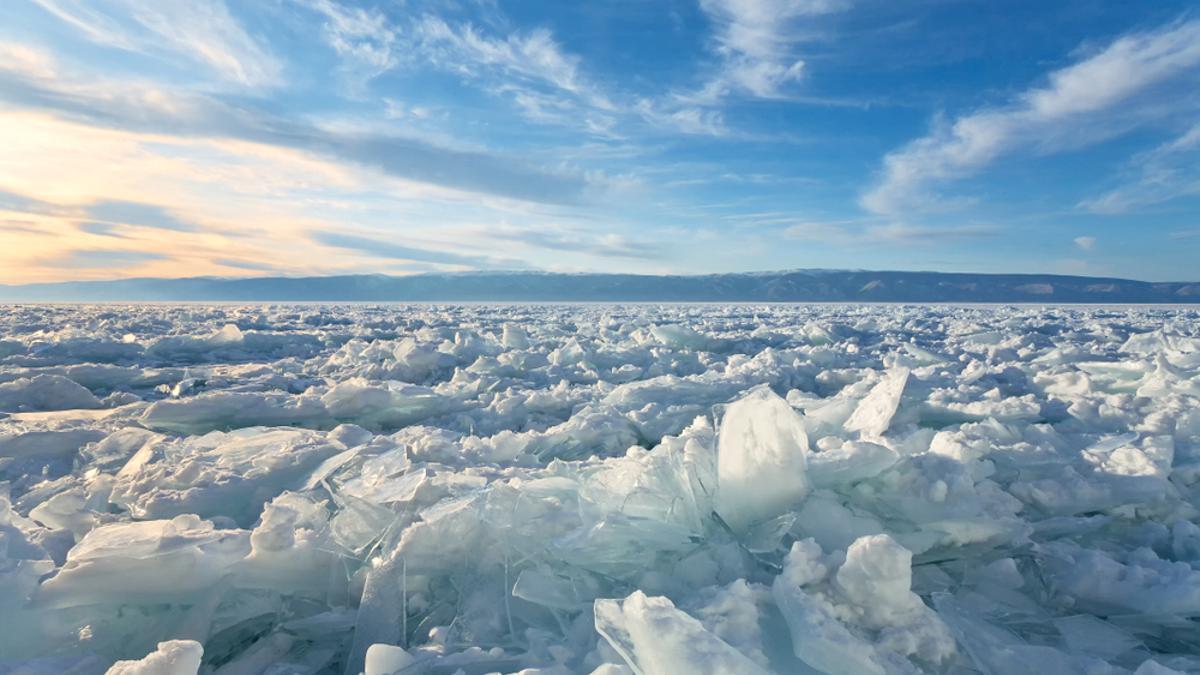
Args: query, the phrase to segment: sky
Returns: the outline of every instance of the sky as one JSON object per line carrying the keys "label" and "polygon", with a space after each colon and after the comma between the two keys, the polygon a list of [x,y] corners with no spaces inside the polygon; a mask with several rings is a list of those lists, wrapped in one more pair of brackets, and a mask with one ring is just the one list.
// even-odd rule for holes
{"label": "sky", "polygon": [[1200,280],[1200,12],[1192,0],[958,0],[617,0],[582,2],[467,0],[6,0],[0,3],[0,284],[143,277],[306,275],[491,270],[587,271],[686,274],[816,268],[1082,274],[1153,280]]}

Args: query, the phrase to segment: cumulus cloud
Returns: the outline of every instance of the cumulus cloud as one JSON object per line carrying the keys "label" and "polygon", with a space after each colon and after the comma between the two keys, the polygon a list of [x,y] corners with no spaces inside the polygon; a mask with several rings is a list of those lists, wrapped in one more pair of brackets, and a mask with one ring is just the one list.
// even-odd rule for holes
{"label": "cumulus cloud", "polygon": [[1093,251],[1098,240],[1092,236],[1080,236],[1073,239],[1073,242],[1078,248],[1084,251]]}
{"label": "cumulus cloud", "polygon": [[[932,190],[938,184],[972,175],[1000,157],[1023,147],[1048,152],[1094,142],[1153,118],[1175,94],[1164,90],[1175,79],[1200,65],[1200,19],[1121,37],[1091,56],[1050,74],[1046,85],[1023,92],[1006,106],[982,109],[949,121],[935,123],[933,132],[884,157],[881,180],[861,198],[861,205],[875,213],[893,216],[936,206],[943,200]],[[1146,106],[1133,105],[1137,96],[1154,92]]]}

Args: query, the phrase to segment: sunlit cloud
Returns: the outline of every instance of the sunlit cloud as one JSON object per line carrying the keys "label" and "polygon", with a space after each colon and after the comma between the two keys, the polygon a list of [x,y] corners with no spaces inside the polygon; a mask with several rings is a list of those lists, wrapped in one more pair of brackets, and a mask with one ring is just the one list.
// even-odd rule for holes
{"label": "sunlit cloud", "polygon": [[[1066,251],[1121,272],[1112,252],[1129,252],[1128,275],[1187,277],[1195,214],[1200,24],[1187,13],[1107,5],[1086,25],[1037,9],[1064,34],[1054,40],[1020,33],[1012,46],[1029,58],[997,79],[1011,55],[976,39],[994,30],[1014,34],[1017,19],[998,14],[998,27],[980,27],[934,2],[917,8],[840,0],[697,0],[662,8],[607,3],[533,6],[516,13],[493,3],[375,2],[364,0],[284,0],[250,4],[221,0],[20,0],[0,9],[0,282],[153,276],[303,275],[519,269],[685,273],[806,267],[902,268],[951,261],[957,269],[1032,271]],[[887,101],[891,108],[831,107],[830,101]],[[1053,161],[1069,180],[1042,180],[1036,171]],[[1000,59],[997,69],[964,68],[983,54]]]}

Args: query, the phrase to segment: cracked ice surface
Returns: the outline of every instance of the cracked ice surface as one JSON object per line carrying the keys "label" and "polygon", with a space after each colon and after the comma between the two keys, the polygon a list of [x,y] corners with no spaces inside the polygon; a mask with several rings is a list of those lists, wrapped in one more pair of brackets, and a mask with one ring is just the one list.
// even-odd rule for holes
{"label": "cracked ice surface", "polygon": [[523,673],[1138,673],[1200,672],[1200,313],[1193,309],[804,306],[195,306],[9,307],[0,311],[0,673],[264,674]]}

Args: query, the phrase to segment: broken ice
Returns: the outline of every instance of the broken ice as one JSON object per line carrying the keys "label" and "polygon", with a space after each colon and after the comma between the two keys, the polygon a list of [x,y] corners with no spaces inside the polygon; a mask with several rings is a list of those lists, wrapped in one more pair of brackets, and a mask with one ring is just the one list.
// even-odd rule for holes
{"label": "broken ice", "polygon": [[802,306],[195,306],[22,306],[0,313],[0,673],[150,674],[619,673],[1200,673],[1200,313],[1185,309]]}

